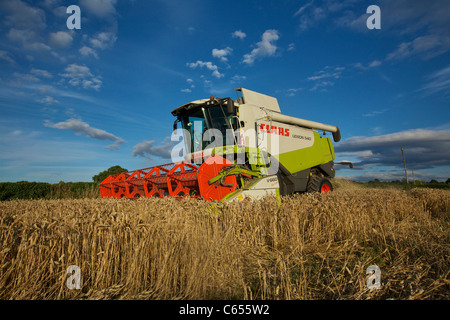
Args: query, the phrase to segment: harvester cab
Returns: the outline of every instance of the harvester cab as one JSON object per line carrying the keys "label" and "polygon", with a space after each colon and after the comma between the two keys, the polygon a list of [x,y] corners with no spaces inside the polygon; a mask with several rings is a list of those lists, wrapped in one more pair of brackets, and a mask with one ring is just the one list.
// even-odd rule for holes
{"label": "harvester cab", "polygon": [[125,197],[135,199],[141,197],[187,196],[204,198],[204,200],[221,202],[235,200],[242,201],[246,198],[259,198],[269,194],[277,197],[298,192],[328,192],[333,190],[330,180],[335,176],[334,166],[334,149],[330,138],[320,135],[318,131],[331,132],[335,143],[340,140],[340,132],[338,127],[289,116],[282,114],[276,98],[242,88],[237,88],[238,99],[211,97],[207,99],[192,101],[171,111],[176,118],[174,125],[174,135],[183,136],[183,147],[179,149],[184,153],[184,161],[109,176],[100,185],[101,197]]}

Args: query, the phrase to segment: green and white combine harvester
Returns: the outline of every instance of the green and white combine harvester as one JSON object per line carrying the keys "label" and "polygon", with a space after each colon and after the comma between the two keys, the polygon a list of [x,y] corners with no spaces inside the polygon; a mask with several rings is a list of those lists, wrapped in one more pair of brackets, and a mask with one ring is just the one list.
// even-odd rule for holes
{"label": "green and white combine harvester", "polygon": [[334,163],[335,155],[331,138],[321,135],[317,130],[331,133],[335,143],[341,139],[339,127],[288,116],[282,114],[277,99],[273,97],[242,88],[237,88],[238,99],[211,97],[207,99],[192,101],[177,108],[171,112],[175,117],[173,138],[183,138],[172,152],[173,156],[182,151],[186,160],[109,176],[100,185],[101,197],[127,198],[136,199],[142,197],[188,196],[201,198],[207,201],[223,202],[235,200],[242,201],[247,198],[257,199],[269,194],[278,197],[298,192],[329,192],[333,190],[330,179],[335,177]]}

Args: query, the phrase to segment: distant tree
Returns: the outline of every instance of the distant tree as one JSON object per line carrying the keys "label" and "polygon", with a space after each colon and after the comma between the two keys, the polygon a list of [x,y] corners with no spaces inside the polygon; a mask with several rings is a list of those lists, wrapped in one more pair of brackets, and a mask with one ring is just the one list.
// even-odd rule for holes
{"label": "distant tree", "polygon": [[118,165],[114,166],[113,166],[106,170],[101,172],[98,174],[93,176],[92,178],[94,182],[99,183],[103,181],[105,179],[110,175],[116,174],[124,172],[127,172],[128,170],[123,168]]}
{"label": "distant tree", "polygon": [[446,181],[446,184],[450,184],[450,179],[449,177]]}
{"label": "distant tree", "polygon": [[433,179],[428,183],[438,183],[438,181],[434,179]]}

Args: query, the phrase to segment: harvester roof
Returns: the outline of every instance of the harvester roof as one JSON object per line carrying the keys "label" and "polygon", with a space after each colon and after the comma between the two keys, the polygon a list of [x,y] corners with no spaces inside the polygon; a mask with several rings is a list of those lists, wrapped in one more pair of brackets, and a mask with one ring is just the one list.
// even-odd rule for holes
{"label": "harvester roof", "polygon": [[171,115],[177,116],[183,112],[189,110],[194,109],[203,105],[208,101],[210,101],[210,99],[202,99],[198,100],[192,101],[181,106],[175,109],[171,112],[173,114]]}

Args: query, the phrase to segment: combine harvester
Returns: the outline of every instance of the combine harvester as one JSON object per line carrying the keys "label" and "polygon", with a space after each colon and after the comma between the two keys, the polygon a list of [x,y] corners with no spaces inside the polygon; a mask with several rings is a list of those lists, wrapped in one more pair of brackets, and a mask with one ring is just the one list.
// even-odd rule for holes
{"label": "combine harvester", "polygon": [[[191,196],[209,201],[222,202],[236,200],[241,201],[247,197],[258,198],[268,194],[278,196],[291,194],[297,192],[330,192],[333,188],[329,179],[335,177],[334,164],[335,154],[330,138],[323,137],[314,129],[331,133],[336,143],[342,138],[338,127],[293,117],[282,114],[276,98],[245,89],[236,89],[239,98],[234,101],[230,98],[214,98],[192,101],[177,108],[171,112],[176,118],[174,125],[174,134],[183,135],[185,155],[183,161],[112,175],[106,178],[99,186],[101,196],[105,198],[124,198],[136,199],[142,197]],[[182,130],[177,129],[177,123],[181,123]]]}

